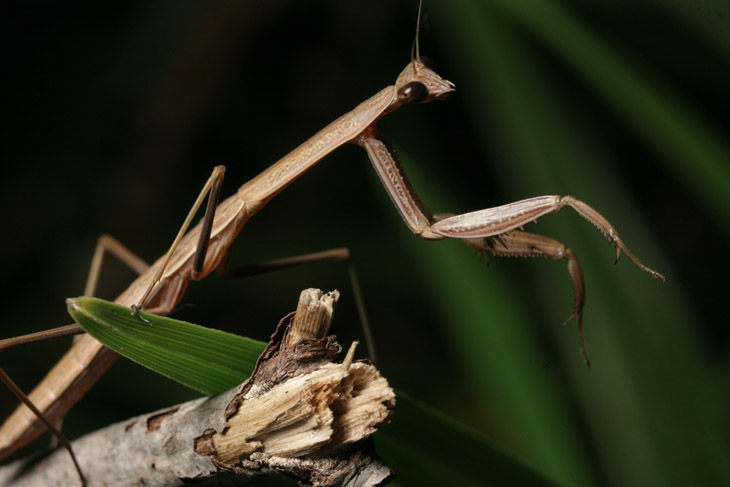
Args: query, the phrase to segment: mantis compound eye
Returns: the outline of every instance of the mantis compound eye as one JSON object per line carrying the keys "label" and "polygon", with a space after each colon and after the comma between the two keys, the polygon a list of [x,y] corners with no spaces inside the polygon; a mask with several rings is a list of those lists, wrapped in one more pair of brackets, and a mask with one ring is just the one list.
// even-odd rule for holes
{"label": "mantis compound eye", "polygon": [[401,103],[406,104],[422,102],[428,95],[428,91],[424,84],[414,81],[405,85],[398,91],[397,98]]}

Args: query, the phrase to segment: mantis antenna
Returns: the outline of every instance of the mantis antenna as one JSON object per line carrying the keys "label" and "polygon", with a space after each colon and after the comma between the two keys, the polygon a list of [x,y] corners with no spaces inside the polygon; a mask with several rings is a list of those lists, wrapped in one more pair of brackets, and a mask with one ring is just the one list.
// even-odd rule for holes
{"label": "mantis antenna", "polygon": [[411,61],[416,60],[421,63],[420,52],[419,40],[420,32],[420,25],[422,9],[423,0],[419,0],[419,7],[417,17],[417,22],[415,36],[414,41],[412,45],[411,56]]}

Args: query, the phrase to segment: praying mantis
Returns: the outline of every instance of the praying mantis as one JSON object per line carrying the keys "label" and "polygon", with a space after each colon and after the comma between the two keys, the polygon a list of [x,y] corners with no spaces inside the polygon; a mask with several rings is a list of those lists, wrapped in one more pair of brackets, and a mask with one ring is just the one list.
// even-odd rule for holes
{"label": "praying mantis", "polygon": [[[411,189],[405,174],[391,150],[377,132],[376,124],[380,118],[402,106],[428,102],[446,97],[455,87],[424,65],[417,56],[402,72],[395,84],[384,89],[313,137],[291,155],[286,157],[240,188],[236,194],[219,205],[213,225],[211,242],[206,252],[198,252],[203,258],[201,267],[196,269],[193,263],[200,226],[191,230],[170,255],[171,261],[164,267],[162,257],[118,298],[117,302],[140,307],[152,312],[166,313],[172,310],[180,300],[190,280],[205,277],[227,258],[227,252],[244,224],[267,203],[311,166],[345,143],[351,142],[364,148],[406,225],[413,233],[428,240],[459,239],[479,251],[500,255],[545,256],[556,259],[567,258],[575,293],[572,318],[582,325],[583,281],[578,261],[570,250],[554,240],[522,231],[521,227],[546,214],[569,205],[601,230],[616,248],[617,253],[622,250],[642,269],[657,277],[663,276],[646,267],[631,254],[608,221],[586,204],[570,197],[542,196],[494,208],[452,216],[444,214],[432,215]],[[79,396],[94,384],[90,377],[97,378],[116,357],[88,337],[84,337],[72,350],[82,350],[85,362],[76,364],[74,374],[69,374],[69,363],[77,359],[63,359],[55,369],[60,375],[51,376],[41,387],[67,386],[64,390],[52,393],[59,399],[46,403],[41,399],[36,401],[51,419],[61,418],[74,402],[66,397]],[[39,432],[33,417],[25,411],[7,421],[22,436],[11,436],[8,442],[14,448]],[[157,271],[161,271],[160,284],[151,285]],[[222,177],[220,168],[211,180],[211,186]]]}

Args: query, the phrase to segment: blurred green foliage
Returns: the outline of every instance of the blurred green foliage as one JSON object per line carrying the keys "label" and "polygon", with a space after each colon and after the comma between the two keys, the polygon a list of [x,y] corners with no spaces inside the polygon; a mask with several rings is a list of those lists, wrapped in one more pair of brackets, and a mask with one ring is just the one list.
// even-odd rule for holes
{"label": "blurred green foliage", "polygon": [[[569,314],[572,295],[564,263],[491,259],[488,268],[458,242],[424,242],[408,234],[359,148],[342,148],[278,197],[246,227],[235,247],[234,262],[241,264],[337,246],[349,246],[359,270],[383,371],[395,386],[490,437],[560,485],[718,485],[730,483],[730,367],[726,311],[730,201],[729,86],[730,67],[730,7],[723,1],[432,0],[426,3],[421,52],[435,59],[439,72],[458,86],[452,101],[399,110],[379,126],[397,148],[419,194],[434,211],[464,212],[543,194],[571,194],[593,205],[615,225],[630,248],[647,264],[668,276],[666,284],[656,281],[623,259],[613,266],[613,249],[583,220],[568,210],[527,228],[558,239],[576,251],[586,279],[586,342],[594,366],[587,370],[579,358],[574,326],[559,327]],[[16,4],[4,5],[7,95],[2,153],[7,293],[3,336],[66,324],[64,298],[81,294],[96,235],[110,232],[150,262],[163,253],[213,164],[227,164],[225,193],[234,189],[338,116],[392,81],[409,58],[417,2],[127,2],[123,6]],[[304,287],[339,288],[344,295],[334,324],[343,341],[360,335],[344,266],[325,264],[234,282],[209,279],[191,286],[178,318],[265,340]],[[179,401],[190,394],[132,365],[119,362],[65,422],[70,435]],[[67,345],[61,343],[2,353],[3,367],[28,390]],[[113,298],[133,276],[110,261],[99,294]],[[1,402],[5,413],[13,406],[9,392]]]}

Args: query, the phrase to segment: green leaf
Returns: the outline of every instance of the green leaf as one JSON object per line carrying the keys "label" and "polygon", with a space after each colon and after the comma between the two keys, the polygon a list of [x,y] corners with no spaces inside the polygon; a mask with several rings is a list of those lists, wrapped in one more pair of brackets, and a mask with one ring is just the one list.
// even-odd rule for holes
{"label": "green leaf", "polygon": [[76,322],[92,336],[113,350],[142,365],[207,395],[215,395],[238,385],[251,375],[258,357],[265,348],[265,343],[224,332],[169,318],[143,313],[133,317],[129,308],[96,298],[82,297],[67,300],[69,312]]}

